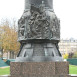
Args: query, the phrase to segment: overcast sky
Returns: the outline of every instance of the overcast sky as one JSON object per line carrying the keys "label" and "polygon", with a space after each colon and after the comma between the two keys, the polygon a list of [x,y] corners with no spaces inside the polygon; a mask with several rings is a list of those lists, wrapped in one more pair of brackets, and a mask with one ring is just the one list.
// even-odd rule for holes
{"label": "overcast sky", "polygon": [[[61,38],[65,38],[63,39],[68,38],[74,37],[73,38],[77,39],[77,0],[53,0],[54,4],[53,8],[54,6],[54,10],[56,14],[58,17],[59,19],[60,17],[61,23]],[[21,16],[24,10],[24,0],[0,0],[0,21],[3,19],[7,18],[8,19],[13,19],[14,18],[19,19]]]}

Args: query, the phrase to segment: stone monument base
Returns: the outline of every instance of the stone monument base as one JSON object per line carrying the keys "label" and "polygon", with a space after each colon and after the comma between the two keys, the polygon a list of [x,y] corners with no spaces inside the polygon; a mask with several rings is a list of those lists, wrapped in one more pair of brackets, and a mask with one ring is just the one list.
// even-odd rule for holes
{"label": "stone monument base", "polygon": [[[26,44],[22,43],[23,45],[21,45],[22,47],[17,57],[16,57],[16,60],[15,60],[16,62],[43,62],[43,61],[63,61],[63,59],[59,51],[59,49],[58,49],[58,44],[57,43],[55,43],[55,41],[53,41],[53,43],[43,43],[49,41],[49,40],[40,40],[40,41],[39,40],[33,40],[31,41],[31,40],[28,40],[33,43],[26,43]],[[24,41],[25,42],[25,41]],[[32,41],[33,41],[33,42]]]}
{"label": "stone monument base", "polygon": [[69,63],[67,62],[11,62],[10,71],[11,76],[8,77],[70,77],[69,72]]}

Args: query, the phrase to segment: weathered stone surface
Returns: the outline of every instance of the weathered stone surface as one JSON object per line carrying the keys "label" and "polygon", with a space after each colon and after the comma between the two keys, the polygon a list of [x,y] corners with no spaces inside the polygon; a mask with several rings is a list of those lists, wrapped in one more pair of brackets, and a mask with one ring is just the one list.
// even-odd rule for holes
{"label": "weathered stone surface", "polygon": [[12,76],[7,76],[10,77],[23,77],[23,75],[10,75]]}
{"label": "weathered stone surface", "polygon": [[[48,61],[57,61],[58,58],[60,62],[61,61],[63,60],[61,55],[58,49],[56,44],[54,43],[40,43],[42,44],[38,43],[32,43],[30,44],[24,44],[20,52],[19,51],[19,55],[16,59],[17,62],[21,62],[34,61],[32,62],[36,61],[34,62]],[[56,59],[56,57],[57,57],[57,58]],[[20,60],[20,58],[21,58],[21,59]]]}
{"label": "weathered stone surface", "polygon": [[[58,40],[60,39],[60,22],[58,18],[57,17],[54,12],[46,9],[45,1],[42,2],[42,0],[38,8],[37,6],[36,6],[32,4],[29,5],[31,5],[29,9],[31,10],[29,11],[24,11],[23,15],[22,16],[18,22],[19,27],[18,28],[18,33],[19,41],[25,40],[36,39],[46,39],[53,40],[51,39]],[[34,4],[36,2],[35,0]]]}
{"label": "weathered stone surface", "polygon": [[20,75],[33,76],[49,76],[56,75],[56,76],[60,75],[60,77],[62,76],[62,75],[67,77],[67,74],[69,74],[69,71],[68,66],[69,66],[68,62],[12,62],[11,65],[11,75]]}
{"label": "weathered stone surface", "polygon": [[59,75],[59,77],[71,77],[71,75],[67,74],[62,74],[64,75]]}
{"label": "weathered stone surface", "polygon": [[38,75],[40,76],[36,75],[14,75],[10,76],[6,75],[8,76],[0,76],[1,77],[77,77],[77,75],[54,75],[48,76],[50,75],[46,76]]}
{"label": "weathered stone surface", "polygon": [[65,74],[69,74],[69,63],[67,62],[55,62],[55,73],[56,75],[59,74],[61,75]]}
{"label": "weathered stone surface", "polygon": [[21,70],[22,72],[21,67],[21,63],[19,62],[14,62],[10,64],[10,74],[13,75],[21,75]]}
{"label": "weathered stone surface", "polygon": [[30,9],[30,5],[33,4],[37,7],[42,3],[45,3],[46,7],[47,7],[53,10],[53,0],[42,0],[44,1],[40,0],[35,1],[37,0],[25,0],[25,10]]}
{"label": "weathered stone surface", "polygon": [[[60,21],[55,14],[53,10],[53,0],[36,0],[38,1],[34,0],[25,0],[25,3],[26,7],[23,14],[19,20],[18,23],[18,41],[20,42],[21,46],[20,51],[16,59],[16,62],[25,62],[30,61],[35,62],[50,61],[63,61],[62,57],[59,51],[58,43],[60,39]],[[39,6],[36,5],[40,4],[39,5]],[[27,5],[26,3],[27,1]]]}
{"label": "weathered stone surface", "polygon": [[65,75],[53,75],[49,76],[48,74],[48,76],[44,75],[46,76],[42,75],[38,75],[40,76],[36,75],[32,74],[33,75],[18,75],[6,76],[0,76],[1,77],[77,77],[77,76]]}

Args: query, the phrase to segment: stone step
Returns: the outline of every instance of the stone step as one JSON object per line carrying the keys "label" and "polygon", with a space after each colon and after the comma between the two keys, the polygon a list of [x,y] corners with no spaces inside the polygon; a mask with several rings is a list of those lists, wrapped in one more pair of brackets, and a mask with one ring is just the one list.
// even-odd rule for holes
{"label": "stone step", "polygon": [[[47,76],[48,77],[77,77],[77,74],[71,74],[73,75],[69,74],[71,75],[59,75]],[[11,76],[7,75],[4,75],[0,76],[1,77],[26,77],[28,76],[19,75],[21,76],[13,75]],[[34,75],[34,77],[35,77],[35,76]]]}
{"label": "stone step", "polygon": [[10,76],[7,77],[72,77],[69,75],[53,75],[49,76],[48,74],[48,76],[36,75],[14,75]]}

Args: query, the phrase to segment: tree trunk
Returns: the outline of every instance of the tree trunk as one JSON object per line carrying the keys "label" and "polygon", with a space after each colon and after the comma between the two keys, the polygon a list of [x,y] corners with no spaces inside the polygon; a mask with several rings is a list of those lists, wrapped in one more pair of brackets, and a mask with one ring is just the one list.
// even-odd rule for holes
{"label": "tree trunk", "polygon": [[11,50],[10,52],[10,60],[11,58]]}
{"label": "tree trunk", "polygon": [[8,51],[7,53],[7,60],[8,58]]}
{"label": "tree trunk", "polygon": [[2,52],[2,59],[3,57],[3,49],[1,50]]}

